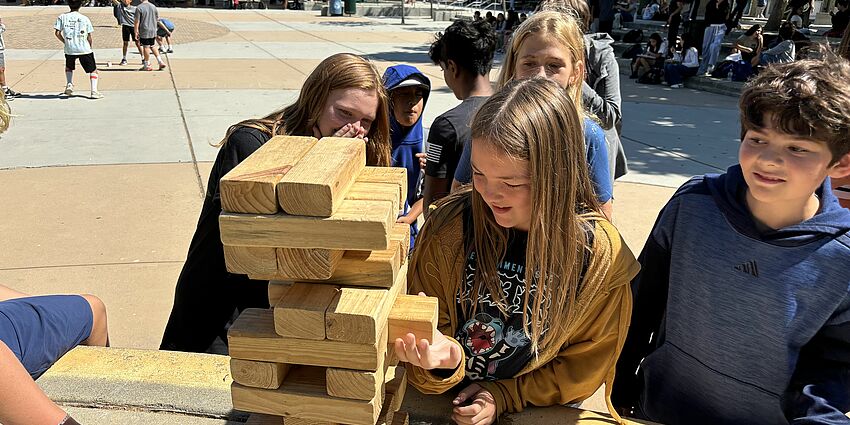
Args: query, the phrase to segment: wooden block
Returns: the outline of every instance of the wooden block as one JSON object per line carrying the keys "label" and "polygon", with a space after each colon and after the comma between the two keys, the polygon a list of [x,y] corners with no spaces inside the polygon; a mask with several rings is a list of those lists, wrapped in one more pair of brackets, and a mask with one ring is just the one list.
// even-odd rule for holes
{"label": "wooden block", "polygon": [[417,340],[426,339],[430,342],[433,341],[437,331],[436,327],[438,319],[438,302],[437,298],[431,297],[424,297],[416,295],[400,295],[396,300],[389,314],[389,341],[393,341],[408,333],[412,333],[417,336]]}
{"label": "wooden block", "polygon": [[286,425],[339,425],[338,423],[334,422],[323,421],[319,420],[305,419],[293,417],[284,418],[283,424]]}
{"label": "wooden block", "polygon": [[390,369],[393,370],[392,374],[388,373],[388,377],[392,375],[392,379],[387,379],[385,387],[385,392],[394,395],[394,399],[392,403],[390,403],[392,411],[398,411],[401,407],[405,396],[408,383],[406,372],[406,368],[403,366],[397,366]]}
{"label": "wooden block", "polygon": [[398,213],[405,204],[399,202],[400,190],[398,185],[390,183],[364,182],[357,180],[351,187],[345,196],[346,200],[378,200],[391,202],[395,211]]}
{"label": "wooden block", "polygon": [[277,263],[276,276],[283,280],[294,280],[307,279],[326,280],[330,278],[341,260],[345,251],[341,250],[282,248],[277,248]]}
{"label": "wooden block", "polygon": [[308,151],[316,145],[317,139],[310,137],[286,136],[275,136],[267,142],[223,177],[220,182],[220,190],[222,209],[229,212],[246,213],[274,214],[279,211],[276,189],[278,183]]}
{"label": "wooden block", "polygon": [[277,305],[277,304],[283,296],[289,289],[289,288],[294,282],[288,281],[270,280],[268,288],[269,301],[269,305],[273,307]]}
{"label": "wooden block", "polygon": [[395,377],[395,368],[388,367],[395,355],[393,346],[384,343],[385,352],[379,360],[379,367],[377,371],[367,371],[330,368],[326,369],[327,392],[329,396],[364,400],[370,400],[377,394],[383,393],[385,381],[390,380]]}
{"label": "wooden block", "polygon": [[280,416],[267,415],[258,413],[252,413],[249,417],[245,424],[246,425],[284,425],[284,418]]}
{"label": "wooden block", "polygon": [[409,425],[409,416],[407,412],[396,412],[393,416],[393,421],[392,419],[391,425]]}
{"label": "wooden block", "polygon": [[385,350],[384,344],[359,344],[336,341],[322,340],[322,341],[280,337],[275,330],[273,309],[245,309],[228,331],[229,353],[232,358],[280,363],[307,365],[375,371],[378,367],[379,351]]}
{"label": "wooden block", "polygon": [[242,385],[258,388],[273,389],[279,388],[289,370],[290,365],[285,364],[253,361],[231,358],[230,364],[232,379]]}
{"label": "wooden block", "polygon": [[410,247],[410,225],[403,223],[395,223],[389,239],[398,241],[400,245],[401,255],[401,264],[405,264],[409,255]]}
{"label": "wooden block", "polygon": [[378,342],[382,331],[386,326],[387,320],[399,294],[407,293],[407,265],[404,265],[398,275],[396,282],[388,289],[342,287],[325,312],[326,335],[329,340],[372,344]]}
{"label": "wooden block", "polygon": [[384,201],[345,200],[335,214],[329,218],[295,216],[283,214],[269,215],[258,215],[223,213],[219,216],[221,239],[224,245],[243,246],[340,249],[372,251],[389,249],[389,235],[397,215],[392,209],[392,204]]}
{"label": "wooden block", "polygon": [[375,167],[367,166],[362,170],[356,181],[365,182],[393,183],[399,186],[400,190],[400,205],[404,205],[407,195],[408,190],[407,169],[399,167]]}
{"label": "wooden block", "polygon": [[282,337],[319,340],[325,339],[326,313],[329,307],[338,296],[339,288],[335,286],[315,284],[294,283],[274,307],[274,320],[276,333]]}
{"label": "wooden block", "polygon": [[256,275],[276,275],[278,269],[277,256],[274,248],[246,246],[232,246],[224,245],[224,254],[226,267],[229,272],[237,274]]}
{"label": "wooden block", "polygon": [[287,214],[320,217],[329,217],[339,209],[344,197],[361,171],[365,168],[366,158],[365,144],[361,139],[343,138],[324,138],[314,146],[282,178],[277,186],[278,202]]}
{"label": "wooden block", "polygon": [[369,425],[377,421],[382,406],[382,398],[379,394],[373,400],[365,401],[328,397],[325,391],[325,377],[323,368],[307,367],[296,367],[291,370],[287,378],[279,389],[271,390],[246,387],[234,382],[231,388],[234,409],[275,415],[332,422]]}

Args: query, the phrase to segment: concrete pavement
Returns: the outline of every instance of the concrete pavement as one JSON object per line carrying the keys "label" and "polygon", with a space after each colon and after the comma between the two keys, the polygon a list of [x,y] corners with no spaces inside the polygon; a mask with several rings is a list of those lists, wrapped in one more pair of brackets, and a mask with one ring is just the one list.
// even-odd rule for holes
{"label": "concrete pavement", "polygon": [[[75,75],[76,95],[70,98],[58,95],[64,87],[63,54],[52,33],[52,21],[67,7],[1,7],[0,15],[7,26],[6,77],[11,87],[27,94],[10,102],[14,116],[10,130],[0,137],[0,187],[4,188],[0,210],[0,283],[31,293],[95,293],[108,305],[111,339],[114,347],[156,349],[170,310],[174,288],[197,218],[215,150],[210,144],[220,140],[228,126],[245,118],[262,116],[293,101],[306,76],[326,55],[348,51],[370,57],[381,70],[398,62],[414,64],[432,79],[432,92],[424,114],[426,130],[436,116],[459,103],[445,85],[440,68],[430,63],[426,53],[434,34],[449,23],[408,17],[404,26],[398,18],[320,17],[318,11],[161,9],[161,15],[175,21],[175,53],[167,56],[168,69],[161,72],[139,72],[139,56],[130,49],[130,66],[120,67],[120,33],[108,8],[83,8],[95,23],[95,55],[101,68],[100,89],[107,97],[90,101],[86,75],[79,69]],[[691,175],[722,170],[735,161],[739,128],[735,98],[684,89],[639,85],[623,78],[624,144],[632,171],[615,184],[615,223],[632,249],[637,255],[659,210],[676,188]],[[498,76],[498,62],[490,78]]]}

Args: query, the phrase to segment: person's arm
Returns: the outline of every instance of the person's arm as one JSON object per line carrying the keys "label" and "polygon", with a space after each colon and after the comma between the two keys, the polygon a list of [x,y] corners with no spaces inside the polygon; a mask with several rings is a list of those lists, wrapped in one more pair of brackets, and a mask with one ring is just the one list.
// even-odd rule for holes
{"label": "person's arm", "polygon": [[[0,341],[0,373],[3,377],[0,381],[0,423],[7,425],[55,425],[61,423],[66,417],[66,413],[48,398],[34,381],[14,354],[3,341]],[[69,425],[77,423],[72,420],[64,422]]]}
{"label": "person's arm", "polygon": [[458,166],[452,167],[452,162],[459,161],[463,151],[458,149],[457,133],[450,121],[442,117],[438,117],[433,123],[430,130],[428,140],[428,152],[425,170],[425,175],[423,199],[424,203],[423,208],[426,212],[426,219],[431,204],[450,193],[451,179],[455,176],[448,173],[453,172]]}
{"label": "person's arm", "polygon": [[141,18],[140,13],[140,9],[137,7],[134,13],[134,34],[136,39],[138,40],[139,38],[140,24]]}
{"label": "person's arm", "polygon": [[0,301],[5,301],[10,299],[14,299],[28,297],[29,295],[10,288],[0,284]]}
{"label": "person's arm", "polygon": [[607,70],[607,75],[602,80],[597,82],[595,91],[586,81],[582,86],[582,103],[587,111],[597,117],[602,128],[607,130],[618,127],[622,119],[620,83],[620,76],[619,67],[612,51],[609,51],[601,60],[605,63]]}
{"label": "person's arm", "polygon": [[65,40],[63,36],[62,35],[60,30],[56,29],[55,31],[55,35],[58,40],[64,45],[65,44]]}
{"label": "person's arm", "polygon": [[89,44],[90,48],[93,48],[93,38],[91,33],[90,32],[87,36],[87,41]]}
{"label": "person's arm", "polygon": [[397,222],[411,225],[416,222],[419,217],[423,212],[423,199],[421,198],[413,204],[405,215],[398,217]]}
{"label": "person's arm", "polygon": [[742,36],[735,41],[735,43],[733,47],[739,51],[745,53],[751,53],[755,50],[743,44],[742,43],[742,39],[746,36]]}
{"label": "person's arm", "polygon": [[609,220],[613,220],[613,186],[610,173],[607,144],[604,134],[599,126],[591,122],[585,123],[586,151],[586,160],[587,158],[589,176],[593,184],[594,190],[601,207],[603,213]]}
{"label": "person's arm", "polygon": [[669,247],[671,229],[675,222],[677,208],[675,198],[661,211],[638,259],[641,267],[639,274],[634,278],[631,284],[632,295],[634,300],[631,321],[625,344],[618,360],[612,396],[614,406],[627,413],[637,406],[642,387],[638,373],[638,368],[642,360],[653,350],[657,343],[658,334],[666,309],[671,259]]}
{"label": "person's arm", "polygon": [[846,415],[850,410],[850,295],[848,295],[831,318],[801,350],[797,366],[789,387],[783,397],[783,403],[786,416],[791,424],[848,424],[850,420]]}

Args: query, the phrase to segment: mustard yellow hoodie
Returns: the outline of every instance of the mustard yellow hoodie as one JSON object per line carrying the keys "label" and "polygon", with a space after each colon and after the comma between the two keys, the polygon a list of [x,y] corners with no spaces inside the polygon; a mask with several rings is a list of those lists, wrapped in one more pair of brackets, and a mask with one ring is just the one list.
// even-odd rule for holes
{"label": "mustard yellow hoodie", "polygon": [[[606,400],[610,414],[620,420],[610,401],[616,362],[625,340],[631,315],[632,301],[629,283],[639,270],[639,264],[614,227],[598,213],[582,215],[595,223],[593,249],[590,263],[585,273],[576,305],[579,310],[578,320],[573,323],[548,346],[541,346],[536,357],[512,379],[476,382],[495,396],[498,414],[522,411],[526,405],[546,406],[579,402],[591,396],[604,381],[606,385]],[[466,196],[444,203],[430,215],[414,250],[408,281],[412,293],[422,292],[439,299],[439,313],[438,330],[451,339],[460,325],[455,301],[465,263],[463,228],[463,211],[470,204]],[[408,365],[408,382],[425,394],[441,394],[465,379],[464,358],[452,375],[446,378],[438,376],[425,369]]]}

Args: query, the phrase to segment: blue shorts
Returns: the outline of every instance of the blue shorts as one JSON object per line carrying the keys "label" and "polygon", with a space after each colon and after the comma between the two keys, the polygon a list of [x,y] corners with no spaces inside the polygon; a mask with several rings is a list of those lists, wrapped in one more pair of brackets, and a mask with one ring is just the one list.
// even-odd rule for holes
{"label": "blue shorts", "polygon": [[34,379],[40,376],[62,356],[90,336],[93,325],[93,315],[90,304],[83,297],[76,295],[51,295],[13,299],[0,302],[0,338],[16,356]]}

